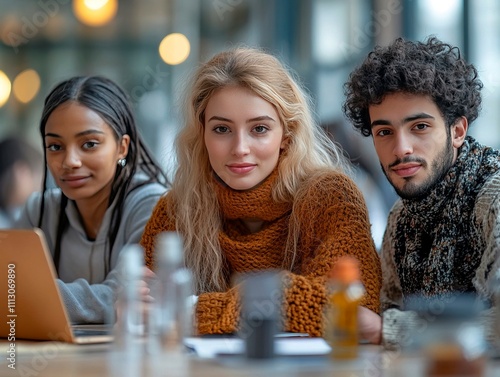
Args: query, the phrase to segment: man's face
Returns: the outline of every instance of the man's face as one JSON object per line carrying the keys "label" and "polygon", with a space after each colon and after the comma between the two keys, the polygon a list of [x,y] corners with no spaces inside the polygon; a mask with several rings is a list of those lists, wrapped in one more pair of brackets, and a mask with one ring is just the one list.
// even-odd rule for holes
{"label": "man's face", "polygon": [[467,127],[467,121],[463,118],[450,128],[446,124],[436,104],[427,96],[402,93],[393,93],[386,96],[380,104],[370,106],[369,111],[374,145],[383,171],[389,181],[395,189],[399,196],[406,199],[418,197],[426,194],[446,173],[456,160],[458,148],[462,145]]}

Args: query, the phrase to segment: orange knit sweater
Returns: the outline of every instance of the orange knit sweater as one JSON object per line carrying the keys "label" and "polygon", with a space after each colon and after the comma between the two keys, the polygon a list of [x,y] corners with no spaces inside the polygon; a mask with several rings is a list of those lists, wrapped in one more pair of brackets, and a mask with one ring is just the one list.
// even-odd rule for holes
{"label": "orange knit sweater", "polygon": [[[367,209],[361,193],[348,177],[339,173],[325,173],[321,177],[309,180],[305,195],[295,203],[293,210],[297,212],[301,221],[301,230],[293,270],[285,273],[285,303],[283,309],[286,331],[308,333],[312,336],[321,336],[326,295],[325,277],[339,257],[350,254],[360,261],[362,281],[367,292],[361,304],[375,312],[379,312],[379,296],[381,284],[381,273],[380,262],[371,237]],[[289,265],[290,256],[284,254],[292,205],[288,203],[276,203],[271,196],[271,188],[277,174],[275,173],[255,189],[244,191],[236,191],[219,184],[215,185],[225,225],[219,236],[219,243],[228,263],[230,274],[258,269],[279,268]],[[196,309],[197,329],[200,334],[231,333],[238,329],[240,305],[237,289],[233,288],[225,292],[204,293],[199,296]],[[175,230],[175,220],[167,216],[173,206],[168,194],[159,201],[145,230],[141,243],[145,250],[146,266],[153,266],[153,248],[156,235],[162,231]],[[257,218],[265,221],[263,227],[258,233],[249,233],[242,222],[241,218]]]}

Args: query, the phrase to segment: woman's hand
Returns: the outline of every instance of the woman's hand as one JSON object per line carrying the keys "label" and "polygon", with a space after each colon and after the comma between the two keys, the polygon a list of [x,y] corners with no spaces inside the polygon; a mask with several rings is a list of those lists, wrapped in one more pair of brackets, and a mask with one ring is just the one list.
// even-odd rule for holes
{"label": "woman's hand", "polygon": [[138,285],[138,296],[141,302],[151,302],[154,300],[151,294],[151,290],[152,286],[156,283],[157,278],[155,273],[147,267],[143,267],[142,278]]}
{"label": "woman's hand", "polygon": [[[137,293],[134,299],[137,300],[137,304],[140,305],[141,310],[142,314],[141,315],[144,320],[147,320],[149,315],[149,311],[154,300],[153,296],[151,294],[152,289],[151,288],[155,283],[157,279],[155,274],[148,268],[144,266],[143,270],[141,280],[137,281],[135,289]],[[115,311],[117,322],[122,320],[123,313],[122,312],[123,308],[118,300],[115,304]],[[122,286],[121,289],[125,289]]]}
{"label": "woman's hand", "polygon": [[365,340],[373,344],[380,344],[382,335],[382,320],[380,316],[376,313],[371,310],[366,308],[362,306],[359,306],[358,311],[358,318],[359,332],[361,339]]}

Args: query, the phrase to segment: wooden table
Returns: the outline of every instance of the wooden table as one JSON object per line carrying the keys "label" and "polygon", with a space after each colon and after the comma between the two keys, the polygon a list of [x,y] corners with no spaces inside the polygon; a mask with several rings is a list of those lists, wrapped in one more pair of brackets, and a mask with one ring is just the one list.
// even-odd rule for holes
{"label": "wooden table", "polygon": [[[0,376],[11,376],[62,377],[79,376],[83,377],[100,376],[132,377],[137,376],[153,377],[166,376],[242,377],[270,376],[275,377],[300,377],[305,376],[320,377],[374,377],[378,376],[401,377],[424,376],[422,359],[401,357],[398,353],[387,352],[376,346],[362,346],[359,359],[346,363],[332,362],[326,357],[295,357],[279,358],[266,362],[250,362],[238,356],[231,356],[215,359],[202,359],[190,354],[175,351],[167,354],[148,355],[141,349],[134,353],[126,354],[114,351],[111,344],[91,345],[76,345],[54,342],[39,342],[17,341],[16,348],[15,370],[9,368],[7,358],[7,343],[1,339],[2,358],[0,360]],[[484,377],[500,377],[500,360],[488,360],[487,369]]]}

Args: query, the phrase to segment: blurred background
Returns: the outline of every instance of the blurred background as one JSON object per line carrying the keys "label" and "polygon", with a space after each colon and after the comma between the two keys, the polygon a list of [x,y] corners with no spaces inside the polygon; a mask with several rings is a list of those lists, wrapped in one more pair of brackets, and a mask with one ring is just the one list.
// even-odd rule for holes
{"label": "blurred background", "polygon": [[313,99],[318,120],[344,148],[357,168],[356,181],[365,194],[372,222],[374,239],[379,247],[387,213],[397,197],[381,172],[370,138],[361,137],[342,116],[343,86],[350,72],[376,44],[387,44],[398,36],[421,41],[431,34],[459,47],[466,58],[476,66],[485,85],[482,113],[469,132],[480,141],[494,147],[500,147],[500,71],[497,67],[500,57],[500,1],[494,0],[143,0],[0,0],[0,139],[17,134],[41,149],[38,125],[44,97],[56,83],[73,75],[92,74],[105,75],[119,83],[129,95],[134,105],[142,134],[159,160],[169,168],[173,139],[180,126],[179,105],[186,81],[200,62],[206,60],[218,51],[238,45],[260,46],[273,53],[297,73]]}

